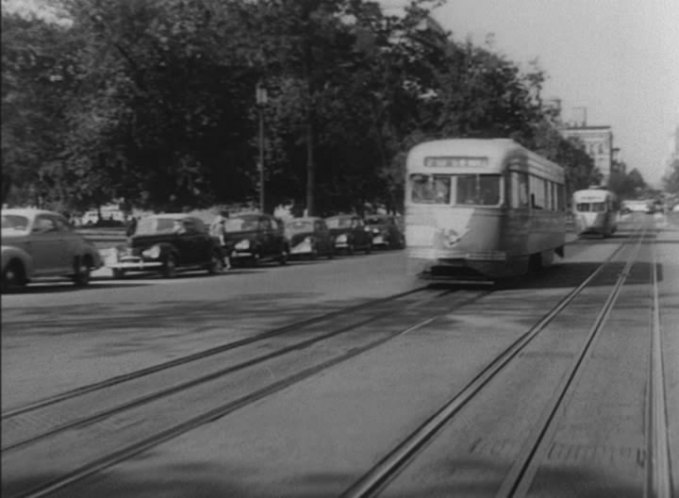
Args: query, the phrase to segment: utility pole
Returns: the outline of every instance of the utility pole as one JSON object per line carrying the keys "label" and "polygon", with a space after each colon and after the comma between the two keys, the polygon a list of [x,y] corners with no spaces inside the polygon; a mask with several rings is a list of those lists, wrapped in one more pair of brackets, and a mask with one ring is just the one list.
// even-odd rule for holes
{"label": "utility pole", "polygon": [[264,113],[268,98],[266,88],[263,86],[261,81],[258,81],[256,88],[256,104],[258,109],[259,119],[259,141],[258,139],[259,149],[258,169],[259,173],[259,204],[262,214],[265,210],[265,180],[264,157],[265,148],[264,135]]}

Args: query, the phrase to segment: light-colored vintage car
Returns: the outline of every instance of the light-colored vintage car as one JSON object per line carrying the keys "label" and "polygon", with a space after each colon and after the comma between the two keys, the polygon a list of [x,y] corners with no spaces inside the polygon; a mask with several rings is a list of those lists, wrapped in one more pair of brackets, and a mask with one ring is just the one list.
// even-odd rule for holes
{"label": "light-colored vintage car", "polygon": [[335,251],[334,244],[334,240],[325,222],[322,218],[314,217],[304,217],[300,218],[291,218],[285,222],[285,233],[290,243],[291,248],[290,253],[291,257],[306,257],[314,260],[317,256],[322,255],[332,258]]}
{"label": "light-colored vintage car", "polygon": [[91,272],[102,265],[99,253],[95,246],[77,233],[65,218],[56,212],[36,209],[8,209],[2,211],[2,291],[22,286],[35,279],[46,277],[63,277],[71,279],[77,286],[86,286],[89,282]]}

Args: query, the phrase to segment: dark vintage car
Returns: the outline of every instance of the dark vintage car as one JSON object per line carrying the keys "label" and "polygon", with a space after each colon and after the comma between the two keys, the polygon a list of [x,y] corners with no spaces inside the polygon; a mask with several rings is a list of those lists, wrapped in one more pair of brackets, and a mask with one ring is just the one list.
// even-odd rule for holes
{"label": "dark vintage car", "polygon": [[225,225],[226,234],[225,238],[227,251],[232,265],[244,264],[257,265],[260,261],[273,260],[283,264],[287,263],[290,253],[290,247],[289,242],[285,235],[283,222],[271,215],[258,213],[236,214],[227,219]]}
{"label": "dark vintage car", "polygon": [[338,215],[330,217],[325,220],[334,239],[335,251],[344,251],[348,254],[352,254],[356,251],[363,250],[368,255],[372,249],[372,234],[368,230],[363,221],[358,215]]}
{"label": "dark vintage car", "polygon": [[405,245],[405,238],[396,217],[392,215],[370,215],[365,218],[365,223],[371,229],[373,247],[377,247],[393,249],[402,249]]}
{"label": "dark vintage car", "polygon": [[314,217],[306,217],[302,218],[294,218],[286,221],[285,226],[285,233],[290,243],[290,253],[292,257],[306,257],[313,259],[320,255],[324,255],[331,259],[334,255],[334,240],[325,222],[322,218]]}
{"label": "dark vintage car", "polygon": [[112,269],[114,278],[121,278],[128,272],[158,271],[165,277],[174,277],[178,270],[205,269],[210,274],[220,273],[224,267],[224,256],[217,239],[209,235],[202,220],[191,215],[181,214],[159,214],[143,218],[138,222],[135,233],[131,237],[127,246],[116,248],[106,261],[106,265]]}

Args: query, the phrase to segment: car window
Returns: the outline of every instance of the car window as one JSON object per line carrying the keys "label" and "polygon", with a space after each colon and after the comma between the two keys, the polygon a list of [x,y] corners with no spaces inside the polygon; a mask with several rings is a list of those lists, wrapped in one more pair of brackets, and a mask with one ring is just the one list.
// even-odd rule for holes
{"label": "car window", "polygon": [[29,224],[29,220],[27,217],[19,215],[8,215],[2,214],[2,230],[10,230],[23,231],[27,230]]}
{"label": "car window", "polygon": [[187,219],[183,220],[183,226],[186,233],[192,233],[190,234],[200,233],[200,230],[197,225],[195,221],[195,220],[190,219]]}
{"label": "car window", "polygon": [[33,229],[34,232],[42,233],[56,231],[57,229],[55,221],[53,218],[45,216],[37,216]]}
{"label": "car window", "polygon": [[61,232],[67,232],[71,231],[71,227],[69,223],[65,219],[60,217],[56,217],[55,219],[56,229]]}

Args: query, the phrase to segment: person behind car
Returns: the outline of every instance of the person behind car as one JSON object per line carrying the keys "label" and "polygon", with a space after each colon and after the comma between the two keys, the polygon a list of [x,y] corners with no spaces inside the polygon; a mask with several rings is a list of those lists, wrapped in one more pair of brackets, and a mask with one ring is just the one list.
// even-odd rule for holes
{"label": "person behind car", "polygon": [[229,216],[228,211],[220,211],[215,218],[210,226],[210,235],[218,239],[224,255],[224,263],[227,270],[231,268],[230,259],[226,245],[226,223]]}

